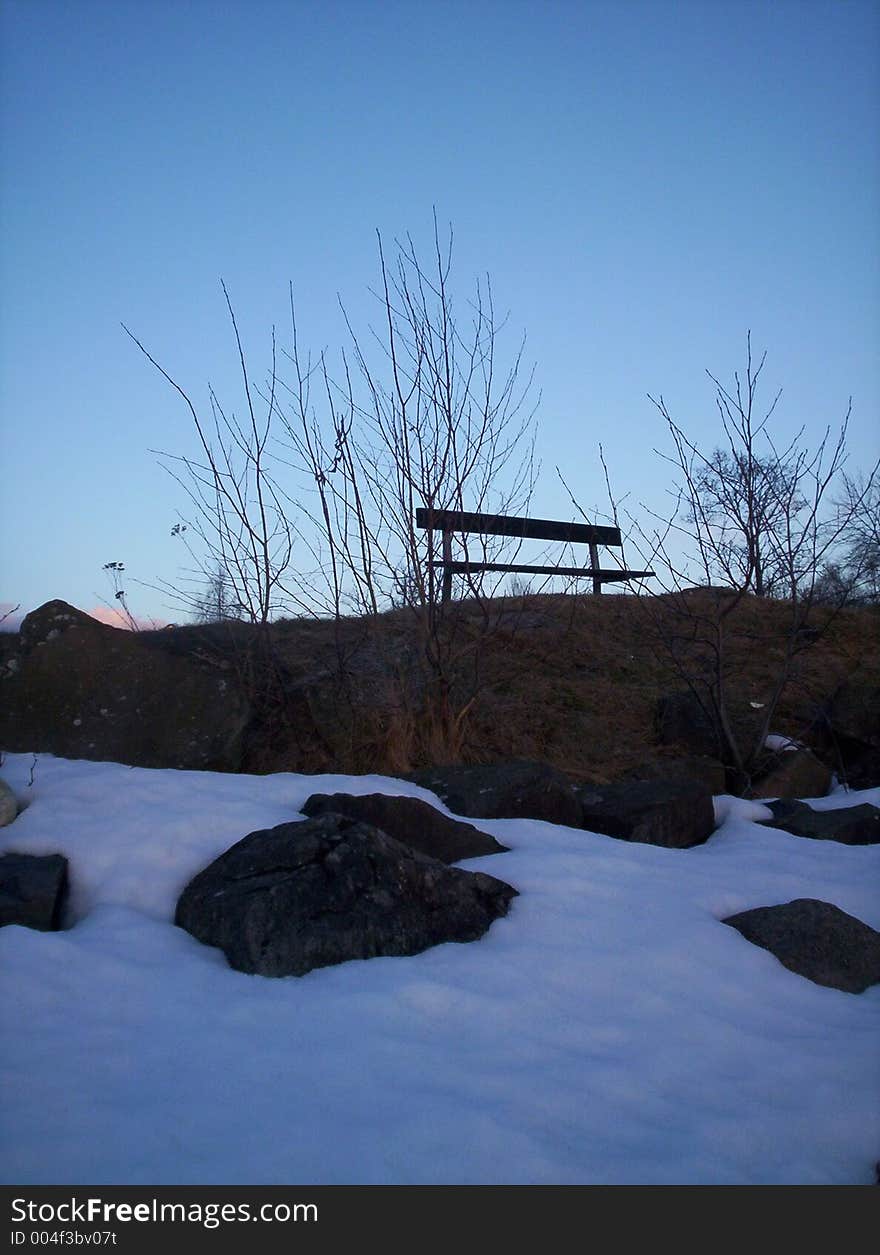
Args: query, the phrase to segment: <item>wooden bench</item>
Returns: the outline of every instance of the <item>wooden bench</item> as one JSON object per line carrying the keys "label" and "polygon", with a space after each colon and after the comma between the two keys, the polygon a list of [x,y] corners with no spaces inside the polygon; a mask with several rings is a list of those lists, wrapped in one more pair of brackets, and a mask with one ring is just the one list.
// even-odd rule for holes
{"label": "wooden bench", "polygon": [[[598,546],[623,547],[619,528],[499,515],[419,508],[416,512],[416,524],[418,528],[442,533],[442,558],[430,562],[431,568],[443,568],[442,602],[450,601],[452,574],[467,574],[479,571],[520,573],[593,578],[593,593],[600,593],[603,583],[622,582],[654,576],[653,571],[632,571],[599,568]],[[472,533],[585,544],[589,546],[591,567],[585,568],[458,561],[452,560],[452,537],[453,533]]]}

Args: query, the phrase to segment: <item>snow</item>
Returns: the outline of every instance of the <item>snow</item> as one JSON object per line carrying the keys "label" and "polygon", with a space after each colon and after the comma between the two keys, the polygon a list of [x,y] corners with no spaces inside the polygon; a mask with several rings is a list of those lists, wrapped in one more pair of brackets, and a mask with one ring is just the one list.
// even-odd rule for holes
{"label": "snow", "polygon": [[[0,772],[27,808],[0,836],[0,849],[68,855],[73,884],[71,929],[47,934],[9,925],[0,931],[0,1064],[7,1122],[0,1152],[0,1179],[17,1184],[655,1183],[871,1184],[880,1149],[880,985],[857,996],[814,985],[719,921],[733,912],[801,897],[820,897],[880,929],[880,849],[804,840],[756,824],[761,804],[716,798],[720,826],[705,845],[680,851],[637,845],[532,820],[477,821],[512,851],[461,864],[501,877],[521,893],[479,943],[442,945],[413,957],[357,961],[278,981],[229,970],[222,952],[202,945],[171,924],[177,895],[191,876],[245,833],[294,819],[311,792],[382,792],[437,799],[412,784],[377,776],[233,776],[37,758],[8,754]],[[876,789],[815,800],[817,808],[880,801]]]}
{"label": "snow", "polygon": [[804,748],[802,744],[790,738],[775,734],[769,734],[764,741],[764,746],[771,751],[786,751],[784,752],[796,751]]}

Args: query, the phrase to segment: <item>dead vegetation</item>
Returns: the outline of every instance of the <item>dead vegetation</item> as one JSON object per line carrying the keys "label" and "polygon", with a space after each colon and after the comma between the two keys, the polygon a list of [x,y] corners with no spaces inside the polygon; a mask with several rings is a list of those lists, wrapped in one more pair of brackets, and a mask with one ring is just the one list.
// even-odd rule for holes
{"label": "dead vegetation", "polygon": [[[680,747],[661,744],[655,717],[659,698],[682,689],[681,675],[656,640],[657,615],[676,618],[682,593],[672,597],[543,595],[495,600],[493,632],[484,633],[484,602],[458,602],[454,626],[459,638],[449,700],[470,702],[460,744],[451,752],[448,731],[421,660],[418,626],[404,609],[366,618],[284,620],[272,625],[275,652],[284,673],[285,706],[282,712],[263,711],[255,722],[244,765],[246,771],[365,772],[396,774],[449,761],[473,763],[511,758],[537,758],[561,769],[574,779],[604,782],[640,772],[682,752]],[[856,676],[864,685],[880,685],[880,613],[871,607],[836,610],[815,606],[804,629],[812,638],[794,661],[770,730],[809,743],[815,738],[822,710],[841,683]],[[746,732],[760,725],[763,709],[774,693],[789,643],[790,613],[786,601],[742,596],[730,617],[726,666],[732,720]],[[186,646],[221,657],[244,649],[249,628],[238,623],[230,634],[223,624],[161,633],[169,649],[178,631],[186,636]],[[696,609],[716,592],[697,588],[687,595]],[[480,647],[471,654],[466,647],[469,633]]]}

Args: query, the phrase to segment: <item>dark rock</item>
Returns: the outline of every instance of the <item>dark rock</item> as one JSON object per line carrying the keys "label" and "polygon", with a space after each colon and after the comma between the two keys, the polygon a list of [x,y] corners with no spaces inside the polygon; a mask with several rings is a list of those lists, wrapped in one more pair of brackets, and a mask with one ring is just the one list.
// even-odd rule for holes
{"label": "dark rock", "polygon": [[28,653],[43,644],[57,638],[72,627],[76,627],[89,629],[104,626],[92,617],[62,600],[55,599],[46,603],[26,616],[22,622],[19,634],[21,652]]}
{"label": "dark rock", "polygon": [[715,822],[712,795],[706,789],[692,783],[653,781],[629,781],[581,790],[582,826],[588,830],[634,842],[652,844],[668,848],[688,848],[704,842],[714,830]]}
{"label": "dark rock", "polygon": [[850,845],[863,845],[880,843],[880,808],[867,804],[826,811],[817,811],[801,801],[779,800],[767,804],[773,815],[770,826],[784,830],[790,834],[805,838],[834,841]]}
{"label": "dark rock", "polygon": [[19,633],[5,632],[0,626],[0,680],[14,673],[19,665],[20,642]]}
{"label": "dark rock", "polygon": [[444,815],[434,807],[418,799],[383,795],[314,794],[301,809],[309,818],[329,811],[370,824],[394,839],[427,856],[448,863],[504,851],[508,849],[493,838],[470,825]]}
{"label": "dark rock", "polygon": [[840,687],[825,711],[824,730],[840,774],[852,788],[869,788],[880,784],[880,687],[855,678]]}
{"label": "dark rock", "polygon": [[63,602],[53,600],[25,618],[21,632],[21,648],[16,669],[0,681],[0,743],[8,750],[54,753],[64,757],[115,761],[137,766],[227,770],[240,768],[243,739],[250,715],[249,705],[230,674],[165,647],[173,633],[151,632],[137,633],[106,626]]}
{"label": "dark rock", "polygon": [[477,818],[531,818],[574,827],[580,827],[580,805],[572,784],[562,772],[544,763],[517,760],[490,764],[444,766],[417,771],[405,777],[432,792],[454,813]]}
{"label": "dark rock", "polygon": [[11,788],[0,778],[0,827],[6,826],[14,821],[18,814],[18,802]]}
{"label": "dark rock", "polygon": [[859,746],[844,748],[838,744],[837,748],[840,753],[839,775],[849,787],[857,790],[871,788],[880,785],[880,749],[872,746],[863,747]]}
{"label": "dark rock", "polygon": [[841,686],[830,703],[829,717],[835,734],[864,744],[880,748],[880,687],[856,679]]}
{"label": "dark rock", "polygon": [[39,856],[17,853],[6,853],[0,857],[0,926],[15,924],[43,931],[52,931],[60,928],[68,884],[68,860],[61,855]]}
{"label": "dark rock", "polygon": [[751,788],[750,795],[754,799],[820,797],[828,793],[832,780],[832,771],[807,749],[782,750],[774,756],[771,764]]}
{"label": "dark rock", "polygon": [[785,904],[746,910],[721,921],[735,928],[749,941],[770,951],[788,969],[818,984],[853,993],[859,993],[880,981],[880,933],[832,904],[813,899],[798,899]]}
{"label": "dark rock", "polygon": [[453,868],[420,854],[369,825],[332,813],[251,833],[198,874],[187,886],[178,901],[175,922],[205,944],[221,947],[233,969],[273,977],[304,974],[315,968],[382,955],[412,955],[439,943],[474,941],[484,934],[494,920],[506,914],[516,890],[494,877]]}
{"label": "dark rock", "polygon": [[701,702],[697,695],[689,690],[685,690],[661,696],[657,703],[655,715],[655,728],[658,741],[662,745],[673,745],[689,751],[693,754],[713,758],[719,755],[721,744],[719,731],[708,707]]}
{"label": "dark rock", "polygon": [[725,767],[719,760],[699,755],[677,755],[643,759],[638,767],[626,773],[626,779],[639,781],[658,780],[696,785],[716,796],[727,792],[727,775]]}

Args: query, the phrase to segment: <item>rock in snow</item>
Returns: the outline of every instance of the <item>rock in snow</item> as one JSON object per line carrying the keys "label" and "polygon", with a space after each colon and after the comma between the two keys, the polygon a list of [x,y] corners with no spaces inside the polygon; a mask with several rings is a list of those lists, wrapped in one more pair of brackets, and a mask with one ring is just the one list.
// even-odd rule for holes
{"label": "rock in snow", "polygon": [[435,793],[446,806],[456,814],[479,818],[531,818],[574,827],[581,826],[580,806],[573,786],[563,773],[545,763],[522,760],[514,760],[489,764],[443,766],[413,772],[405,778]]}
{"label": "rock in snow", "polygon": [[832,771],[807,749],[781,750],[777,755],[775,762],[751,790],[751,796],[757,799],[819,797],[826,795],[832,783]]}
{"label": "rock in snow", "polygon": [[309,818],[330,811],[374,826],[394,839],[427,856],[447,863],[506,851],[508,847],[503,846],[488,834],[481,832],[472,825],[445,815],[434,807],[418,799],[380,794],[354,795],[338,794],[313,794],[302,807],[302,812]]}
{"label": "rock in snow", "polygon": [[621,839],[671,848],[687,848],[704,842],[714,830],[715,820],[712,795],[706,788],[684,782],[630,781],[604,786],[585,788],[581,791],[583,828]]}
{"label": "rock in snow", "polygon": [[179,899],[174,922],[200,940],[223,950],[231,966],[243,972],[275,977],[302,975],[317,967],[383,955],[413,955],[439,943],[474,941],[483,935],[494,920],[506,914],[516,890],[496,878],[451,867],[418,853],[370,825],[327,812],[304,822],[287,823],[249,834],[202,871],[187,886]]}
{"label": "rock in snow", "polygon": [[865,803],[855,806],[819,812],[801,801],[779,800],[767,804],[773,816],[770,825],[797,836],[819,840],[829,840],[850,845],[863,845],[880,843],[880,808]]}
{"label": "rock in snow", "polygon": [[6,826],[12,823],[17,816],[18,812],[18,807],[17,800],[14,793],[4,781],[0,779],[0,827]]}
{"label": "rock in snow", "polygon": [[723,922],[735,928],[752,943],[770,951],[788,969],[819,984],[852,993],[859,993],[880,981],[880,933],[832,904],[816,899],[798,899],[785,904],[751,909],[726,918]]}
{"label": "rock in snow", "polygon": [[6,853],[0,857],[0,926],[14,924],[45,931],[60,929],[64,902],[68,885],[68,860],[61,855],[38,856],[18,853]]}

